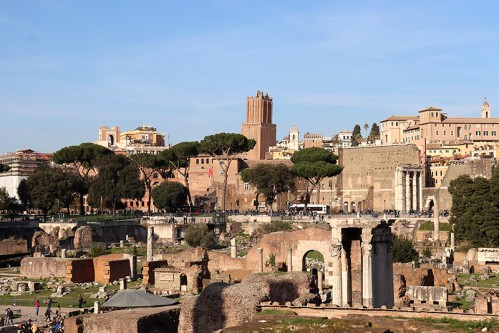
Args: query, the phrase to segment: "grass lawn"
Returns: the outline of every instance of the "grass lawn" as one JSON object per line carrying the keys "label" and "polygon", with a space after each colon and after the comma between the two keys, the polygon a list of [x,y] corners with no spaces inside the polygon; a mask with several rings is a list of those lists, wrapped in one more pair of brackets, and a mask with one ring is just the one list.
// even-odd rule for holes
{"label": "grass lawn", "polygon": [[[489,279],[485,280],[481,280],[479,276],[483,274],[460,274],[458,277],[457,282],[462,285],[466,286],[482,288],[487,288],[491,289],[499,287],[499,275],[490,275]],[[470,276],[475,276],[477,281],[476,283],[470,281]],[[466,285],[465,281],[469,281]]]}
{"label": "grass lawn", "polygon": [[[57,307],[59,305],[64,308],[77,308],[78,304],[78,297],[81,293],[85,302],[85,307],[92,307],[95,299],[89,297],[98,292],[99,287],[95,286],[87,288],[76,287],[69,287],[69,293],[62,297],[51,297],[53,302],[53,306]],[[2,305],[33,306],[36,300],[39,300],[43,307],[46,306],[46,301],[54,291],[51,289],[47,289],[44,282],[44,289],[36,291],[31,294],[26,293],[21,295],[0,295],[0,304]],[[140,288],[141,280],[135,281],[128,284],[128,288],[133,289]],[[110,294],[119,290],[119,285],[108,285],[107,290]]]}

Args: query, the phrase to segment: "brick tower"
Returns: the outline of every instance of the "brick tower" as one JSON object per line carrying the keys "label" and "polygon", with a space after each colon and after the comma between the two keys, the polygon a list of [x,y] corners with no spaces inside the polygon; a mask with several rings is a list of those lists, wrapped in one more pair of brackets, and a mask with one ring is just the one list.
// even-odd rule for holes
{"label": "brick tower", "polygon": [[276,125],[272,123],[273,102],[271,97],[269,97],[268,93],[264,95],[263,92],[257,91],[256,97],[251,96],[246,98],[246,122],[242,126],[242,134],[248,138],[256,140],[256,144],[253,150],[249,151],[247,154],[247,158],[251,160],[264,160],[266,152],[268,152],[269,147],[276,145]]}

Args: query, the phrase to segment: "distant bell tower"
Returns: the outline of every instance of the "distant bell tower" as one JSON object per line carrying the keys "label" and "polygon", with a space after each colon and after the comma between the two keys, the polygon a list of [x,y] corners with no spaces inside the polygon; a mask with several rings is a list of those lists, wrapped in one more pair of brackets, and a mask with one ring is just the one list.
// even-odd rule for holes
{"label": "distant bell tower", "polygon": [[251,160],[265,160],[265,153],[269,151],[269,147],[276,145],[276,125],[272,123],[273,101],[271,97],[266,92],[265,96],[262,91],[257,91],[256,97],[251,96],[246,98],[246,122],[242,124],[242,134],[249,139],[254,139],[256,142],[254,149],[247,153],[247,158]]}
{"label": "distant bell tower", "polygon": [[289,136],[289,143],[288,148],[292,150],[298,151],[299,149],[299,130],[295,123],[290,129]]}
{"label": "distant bell tower", "polygon": [[488,102],[485,97],[485,99],[481,109],[481,118],[490,118],[491,116],[491,112],[490,107]]}

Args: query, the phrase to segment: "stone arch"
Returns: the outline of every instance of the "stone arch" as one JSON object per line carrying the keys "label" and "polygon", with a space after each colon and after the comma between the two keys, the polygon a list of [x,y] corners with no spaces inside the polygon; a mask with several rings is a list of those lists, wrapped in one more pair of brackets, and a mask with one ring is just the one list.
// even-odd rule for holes
{"label": "stone arch", "polygon": [[349,212],[349,209],[348,202],[345,201],[343,204],[343,212]]}
{"label": "stone arch", "polygon": [[428,196],[426,200],[426,202],[424,208],[431,211],[433,208],[436,202],[435,197],[433,196]]}
{"label": "stone arch", "polygon": [[[322,269],[324,268],[324,255],[321,251],[314,249],[310,249],[303,254],[302,259],[302,271],[312,271],[313,268],[318,268],[318,267]],[[312,258],[308,255],[312,254],[316,254],[315,253],[319,254],[321,258],[317,258],[317,263],[311,262],[307,262],[307,258]]]}
{"label": "stone arch", "polygon": [[114,135],[110,134],[108,136],[108,143],[112,146],[114,145],[115,141]]}
{"label": "stone arch", "polygon": [[356,206],[355,202],[352,201],[350,205],[350,212],[355,212],[357,207]]}

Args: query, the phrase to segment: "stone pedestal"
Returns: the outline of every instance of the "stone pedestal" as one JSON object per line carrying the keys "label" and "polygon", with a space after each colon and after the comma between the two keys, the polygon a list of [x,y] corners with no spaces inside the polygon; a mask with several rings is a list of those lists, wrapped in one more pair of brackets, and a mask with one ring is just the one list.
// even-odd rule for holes
{"label": "stone pedestal", "polygon": [[61,249],[61,258],[66,258],[66,251],[68,250],[65,249]]}
{"label": "stone pedestal", "polygon": [[119,280],[120,290],[126,290],[127,288],[127,280],[124,278],[120,278]]}
{"label": "stone pedestal", "polygon": [[99,301],[95,301],[94,304],[94,314],[99,314],[100,312],[100,303]]}

